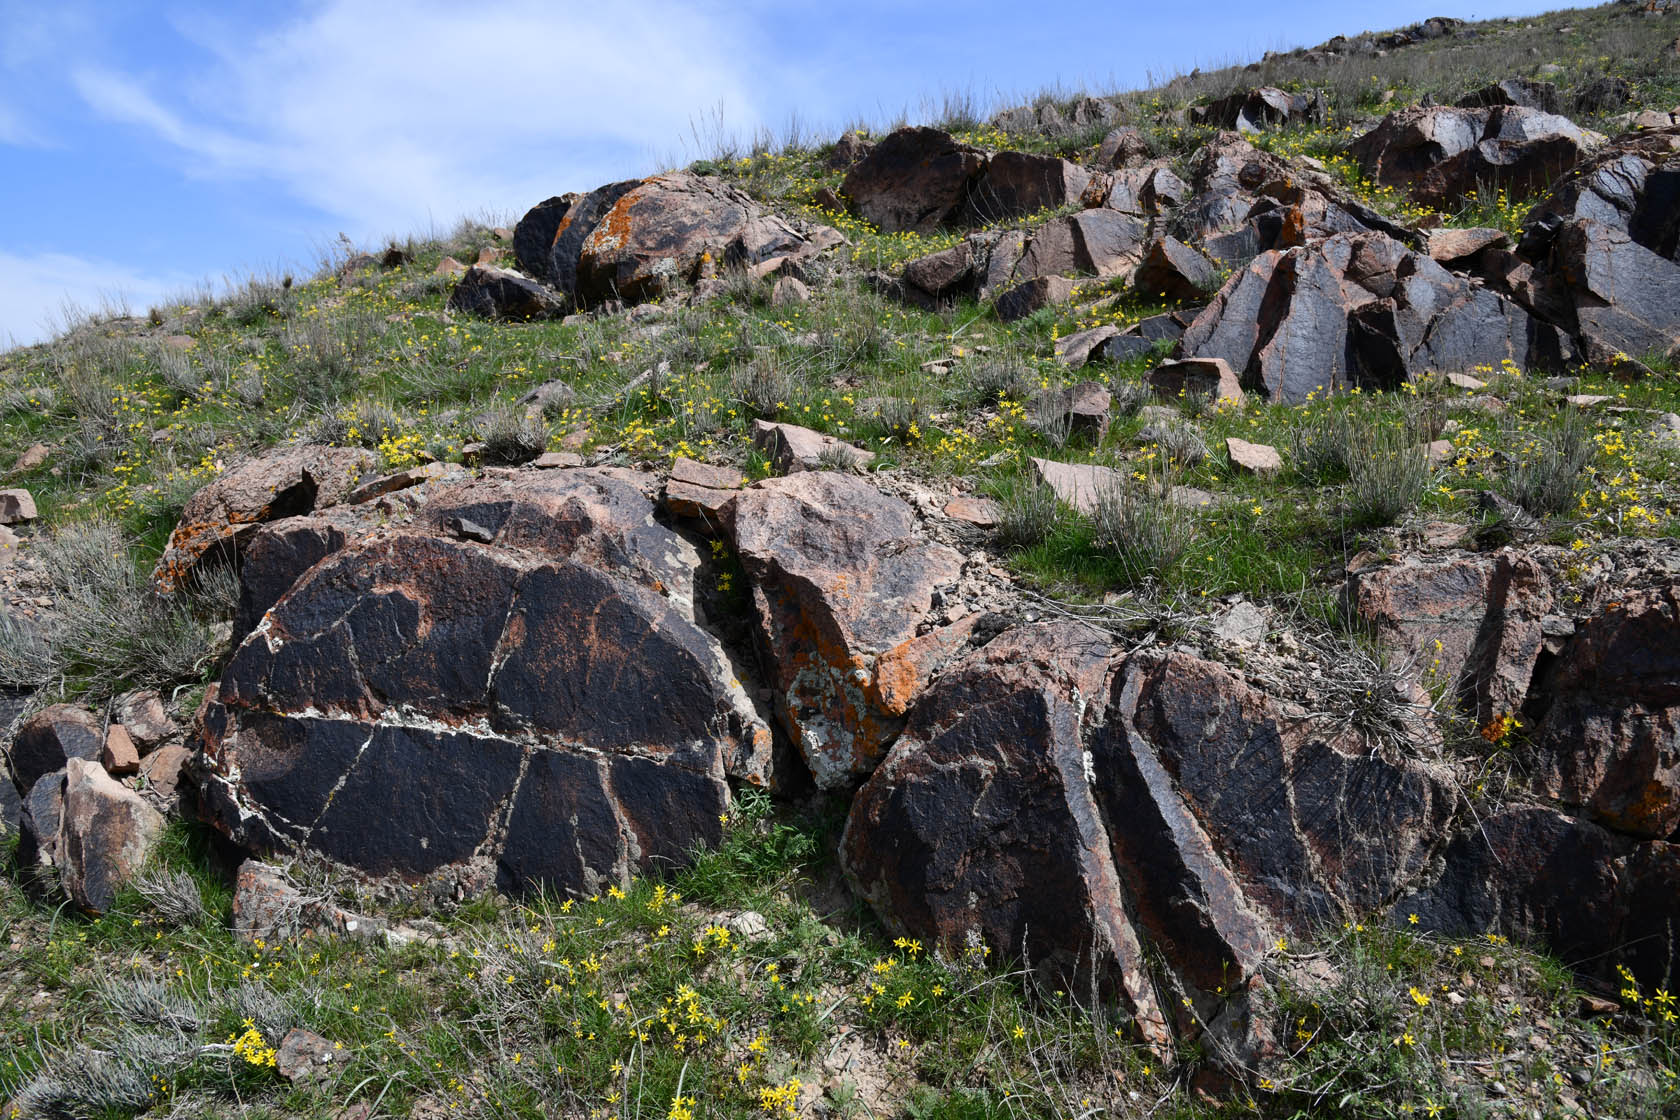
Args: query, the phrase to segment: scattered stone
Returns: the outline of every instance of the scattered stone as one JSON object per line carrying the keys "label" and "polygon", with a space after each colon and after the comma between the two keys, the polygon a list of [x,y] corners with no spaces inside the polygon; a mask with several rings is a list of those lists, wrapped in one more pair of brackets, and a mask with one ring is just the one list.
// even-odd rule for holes
{"label": "scattered stone", "polygon": [[1028,460],[1040,482],[1050,487],[1060,501],[1082,514],[1089,515],[1095,511],[1101,495],[1122,488],[1126,479],[1121,473],[1110,468],[1092,464],[1072,464],[1033,457]]}
{"label": "scattered stone", "polygon": [[1269,629],[1269,619],[1264,609],[1246,600],[1241,600],[1231,606],[1214,628],[1214,633],[1217,638],[1234,644],[1251,646],[1264,641]]}
{"label": "scattered stone", "polygon": [[998,523],[1001,510],[992,500],[965,495],[958,495],[951,498],[942,509],[945,516],[985,529],[994,528]]}
{"label": "scattered stone", "polygon": [[808,302],[811,297],[810,291],[806,284],[794,277],[785,275],[778,278],[772,288],[770,299],[772,307],[782,308]]}
{"label": "scattered stone", "polygon": [[910,262],[905,267],[902,278],[905,284],[925,298],[922,302],[937,305],[954,298],[970,287],[974,278],[975,257],[972,243],[966,240],[957,245]]}
{"label": "scattered stone", "polygon": [[875,459],[875,454],[833,437],[796,425],[755,419],[752,426],[752,440],[777,469],[785,473],[831,469],[838,461],[855,468],[865,467]]}
{"label": "scattered stone", "polygon": [[825,161],[827,169],[833,171],[847,171],[865,157],[874,148],[874,141],[868,139],[859,131],[849,131],[842,134],[836,142]]}
{"label": "scattered stone", "polygon": [[573,452],[563,451],[545,452],[532,461],[529,466],[535,469],[554,469],[578,467],[583,465],[585,461],[583,457]]}
{"label": "scattered stone", "polygon": [[275,1055],[275,1069],[280,1077],[290,1083],[302,1083],[330,1072],[334,1062],[344,1053],[327,1039],[304,1028],[293,1028],[287,1032],[281,1040]]}
{"label": "scattered stone", "polygon": [[1240,472],[1263,476],[1275,474],[1281,471],[1283,467],[1281,456],[1273,446],[1251,443],[1235,437],[1228,437],[1226,441],[1227,452],[1232,466]]}
{"label": "scattered stone", "polygon": [[49,458],[51,449],[44,443],[36,442],[26,449],[15,462],[12,469],[14,473],[23,473],[35,470],[44,465]]}
{"label": "scattered stone", "polygon": [[1257,133],[1272,127],[1294,124],[1323,124],[1328,118],[1328,101],[1323,90],[1316,90],[1294,93],[1273,87],[1261,87],[1235,93],[1192,111],[1193,118],[1199,123],[1243,133]]}
{"label": "scattered stone", "polygon": [[113,723],[107,728],[104,743],[99,757],[101,764],[107,772],[115,776],[124,776],[136,773],[139,769],[140,759],[138,750],[128,731],[119,723]]}
{"label": "scattered stone", "polygon": [[1235,374],[1227,362],[1219,357],[1171,360],[1161,363],[1150,374],[1148,380],[1159,398],[1174,401],[1190,395],[1200,395],[1241,408],[1246,402],[1246,397]]}
{"label": "scattered stone", "polygon": [[183,796],[187,791],[185,770],[192,757],[192,751],[179,744],[168,744],[150,752],[140,759],[138,772],[141,783],[140,789],[154,807],[167,816],[178,815],[182,808]]}
{"label": "scattered stone", "polygon": [[38,516],[35,500],[27,489],[12,488],[14,489],[0,489],[0,526],[16,525],[34,521]]}
{"label": "scattered stone", "polygon": [[1599,115],[1611,113],[1633,102],[1635,98],[1633,87],[1624,79],[1612,76],[1601,76],[1578,90],[1574,98],[1574,112],[1583,115]]}
{"label": "scattered stone", "polygon": [[460,275],[468,272],[468,266],[452,256],[445,256],[434,269],[434,275]]}
{"label": "scattered stone", "polygon": [[1041,308],[1067,302],[1072,297],[1076,282],[1064,277],[1051,275],[1037,277],[1009,289],[997,297],[996,312],[1001,321],[1010,322],[1024,318]]}
{"label": "scattered stone", "polygon": [[1102,325],[1059,338],[1054,344],[1054,354],[1064,365],[1074,369],[1080,368],[1109,341],[1119,335],[1119,328],[1112,325]]}
{"label": "scattered stone", "polygon": [[1446,373],[1446,381],[1453,387],[1473,392],[1482,390],[1487,387],[1487,383],[1470,375],[1458,372]]}
{"label": "scattered stone", "polygon": [[1427,460],[1431,465],[1438,466],[1451,462],[1457,453],[1452,441],[1443,439],[1429,442],[1423,445],[1423,451]]}
{"label": "scattered stone", "polygon": [[95,915],[109,909],[118,893],[144,865],[164,832],[165,819],[137,793],[122,786],[96,762],[73,757],[66,762],[62,823],[58,857],[63,887],[78,907]]}

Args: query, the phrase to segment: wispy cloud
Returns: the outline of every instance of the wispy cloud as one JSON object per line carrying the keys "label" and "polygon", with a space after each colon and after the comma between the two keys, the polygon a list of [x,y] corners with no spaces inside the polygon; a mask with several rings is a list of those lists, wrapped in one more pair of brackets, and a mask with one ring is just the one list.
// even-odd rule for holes
{"label": "wispy cloud", "polygon": [[762,78],[744,8],[663,3],[557,6],[528,0],[472,5],[421,4],[394,15],[389,5],[361,0],[326,0],[293,21],[264,30],[183,28],[211,60],[203,69],[172,77],[168,92],[135,74],[89,65],[73,72],[75,90],[104,119],[137,127],[185,154],[191,174],[258,177],[278,183],[294,197],[347,223],[359,239],[486,209],[514,211],[556,190],[586,188],[668,151],[694,120],[721,104],[728,119],[749,128],[759,119],[744,77]]}
{"label": "wispy cloud", "polygon": [[188,287],[185,276],[148,274],[120,264],[55,252],[20,254],[0,250],[0,350],[48,338],[82,313],[127,310],[143,313],[147,308]]}

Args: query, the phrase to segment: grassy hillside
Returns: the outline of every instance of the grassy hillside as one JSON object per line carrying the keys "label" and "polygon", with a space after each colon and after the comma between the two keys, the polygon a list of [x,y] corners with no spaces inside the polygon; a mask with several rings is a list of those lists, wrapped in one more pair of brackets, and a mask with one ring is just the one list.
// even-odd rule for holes
{"label": "grassy hillside", "polygon": [[[1476,371],[1481,389],[1430,377],[1401,393],[1219,408],[1189,398],[1169,420],[1143,412],[1154,356],[1071,372],[1054,355],[1057,340],[1096,323],[1129,324],[1171,308],[1094,280],[1070,303],[1006,324],[980,303],[922,312],[876,295],[865,278],[956,242],[958,234],[883,234],[820,203],[841,182],[823,147],[763,143],[695,163],[787,216],[835,225],[850,243],[815,266],[810,302],[773,306],[768,283],[736,275],[718,298],[564,322],[494,323],[450,315],[441,261],[508,247],[496,230],[469,222],[446,238],[393,245],[381,260],[346,253],[312,276],[259,276],[229,294],[157,307],[141,318],[88,319],[53,341],[0,354],[0,468],[37,443],[47,456],[3,481],[30,489],[41,511],[4,576],[0,686],[96,704],[131,686],[164,688],[185,705],[217,674],[236,588],[216,579],[171,602],[148,598],[144,581],[190,494],[250,451],[298,439],[372,449],[389,469],[460,458],[466,444],[574,450],[596,462],[663,470],[679,454],[770,473],[746,434],[753,417],[782,419],[847,438],[878,453],[872,469],[999,500],[1005,517],[990,546],[1023,584],[1069,611],[1125,608],[1166,632],[1233,595],[1264,601],[1337,648],[1366,649],[1337,610],[1344,564],[1359,552],[1400,550],[1433,520],[1491,532],[1485,490],[1548,510],[1543,536],[1578,552],[1582,566],[1629,538],[1678,535],[1680,452],[1634,410],[1680,413],[1679,370],[1641,354],[1656,376],[1629,382],[1586,369],[1566,386],[1514,366]],[[822,798],[787,806],[748,796],[738,805],[722,846],[673,879],[583,901],[425,900],[372,894],[301,861],[293,873],[311,891],[424,933],[401,945],[325,937],[247,945],[229,934],[225,852],[178,823],[157,881],[94,921],[0,879],[0,1104],[20,1093],[85,1116],[583,1116],[600,1120],[758,1115],[955,1117],[1673,1115],[1676,1099],[1675,1009],[1667,990],[1585,994],[1560,964],[1524,947],[1356,925],[1275,949],[1277,1072],[1252,1088],[1193,1082],[1196,1054],[1153,1054],[1074,993],[1040,990],[1020,961],[938,958],[916,942],[891,942],[844,891],[832,861],[842,804]],[[1189,123],[1189,107],[1258,83],[1330,91],[1328,124],[1263,134],[1255,142],[1281,155],[1312,157],[1375,208],[1411,221],[1515,229],[1526,209],[1497,196],[1435,215],[1363,180],[1343,149],[1386,108],[1430,96],[1446,103],[1493,78],[1534,75],[1548,65],[1566,103],[1605,76],[1629,82],[1634,104],[1572,115],[1605,129],[1615,112],[1680,105],[1680,18],[1612,5],[1484,25],[1370,59],[1289,54],[1109,97],[1178,168],[1213,131]],[[1029,456],[1108,464],[1151,486],[1159,501],[1081,517],[1032,482]],[[1005,133],[957,98],[938,123],[972,144],[1088,157],[1109,126]],[[1039,394],[1091,376],[1108,381],[1117,419],[1100,442],[1081,441],[1033,404]],[[270,1051],[289,1027],[307,1026],[341,1048],[323,1076],[295,1087],[278,1078]],[[1281,448],[1286,468],[1266,478],[1236,471],[1222,450],[1228,435]],[[556,378],[577,398],[533,418],[516,401]],[[1198,512],[1165,501],[1168,485],[1194,486],[1230,499]],[[1438,438],[1452,446],[1433,466],[1405,451]]]}

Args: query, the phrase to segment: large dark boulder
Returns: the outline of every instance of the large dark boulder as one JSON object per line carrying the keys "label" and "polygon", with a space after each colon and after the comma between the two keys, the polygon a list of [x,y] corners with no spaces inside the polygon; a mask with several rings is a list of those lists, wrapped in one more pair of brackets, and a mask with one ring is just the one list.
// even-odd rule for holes
{"label": "large dark boulder", "polygon": [[552,249],[561,224],[571,207],[581,197],[575,193],[568,193],[544,200],[533,207],[522,217],[514,229],[513,246],[516,261],[523,272],[543,282],[552,280]]}
{"label": "large dark boulder", "polygon": [[1001,152],[991,157],[984,170],[971,185],[965,218],[969,224],[980,225],[1059,208],[1080,199],[1091,177],[1088,171],[1076,164],[1058,157],[1019,152]]}
{"label": "large dark boulder", "polygon": [[1185,332],[1180,345],[1184,357],[1222,357],[1249,386],[1262,388],[1272,399],[1295,402],[1352,384],[1391,389],[1427,371],[1458,371],[1511,359],[1526,368],[1559,366],[1571,351],[1561,333],[1502,296],[1454,274],[1424,255],[1381,233],[1340,234],[1291,249],[1264,252],[1231,278]]}
{"label": "large dark boulder", "polygon": [[1261,87],[1237,92],[1191,111],[1192,117],[1198,123],[1245,133],[1259,132],[1271,127],[1304,124],[1324,124],[1328,118],[1328,101],[1322,89],[1294,93],[1273,87]]}
{"label": "large dark boulder", "polygon": [[956,217],[968,201],[974,182],[987,165],[984,151],[960,143],[936,128],[900,128],[878,142],[847,174],[839,191],[857,215],[884,232],[910,231],[928,234]]}
{"label": "large dark boulder", "polygon": [[60,884],[73,902],[84,911],[96,914],[109,910],[121,890],[142,870],[163,836],[166,819],[139,794],[116,781],[97,762],[71,758],[66,765],[56,861],[60,872]]}
{"label": "large dark boulder", "polygon": [[1560,113],[1561,105],[1556,86],[1549,82],[1520,78],[1509,78],[1484,86],[1460,98],[1455,104],[1462,108],[1489,108],[1497,106],[1518,106],[1552,114]]}
{"label": "large dark boulder", "polygon": [[258,851],[306,845],[366,873],[520,889],[535,883],[586,891],[683,856],[694,843],[716,840],[718,815],[729,803],[725,775],[768,741],[717,643],[654,591],[578,562],[413,532],[374,534],[328,557],[309,571],[235,654],[205,715],[206,807],[213,822],[239,844]]}
{"label": "large dark boulder", "polygon": [[938,587],[955,581],[962,571],[960,554],[921,538],[911,506],[854,476],[830,471],[807,471],[760,482],[738,494],[725,513],[736,551],[751,583],[761,657],[770,668],[777,713],[822,789],[844,789],[873,770],[901,726],[902,706],[889,703],[881,694],[880,660],[916,638]]}
{"label": "large dark boulder", "polygon": [[563,313],[566,304],[542,284],[517,272],[488,265],[474,265],[460,278],[450,295],[447,306],[450,311],[509,321],[526,321],[551,317]]}

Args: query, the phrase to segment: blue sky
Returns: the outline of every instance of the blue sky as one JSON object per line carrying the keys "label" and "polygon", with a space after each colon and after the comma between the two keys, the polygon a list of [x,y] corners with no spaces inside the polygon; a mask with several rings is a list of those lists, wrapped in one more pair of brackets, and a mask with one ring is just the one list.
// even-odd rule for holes
{"label": "blue sky", "polygon": [[794,115],[813,135],[828,136],[847,124],[921,115],[950,91],[969,91],[988,106],[1043,88],[1134,88],[1188,69],[1255,59],[1266,50],[1312,45],[1336,34],[1404,25],[1436,14],[1475,18],[1537,13],[1549,6],[1508,0],[1267,3],[1240,0],[1054,5],[973,0],[960,3],[642,3],[539,3],[529,0],[429,3],[318,0],[308,3],[80,3],[74,0],[0,0],[0,345],[44,338],[70,305],[91,309],[123,302],[138,312],[170,295],[256,272],[311,267],[342,233],[364,246],[390,236],[448,228],[463,215],[513,218],[538,199],[708,155],[718,129],[747,136],[764,125],[781,133]]}

